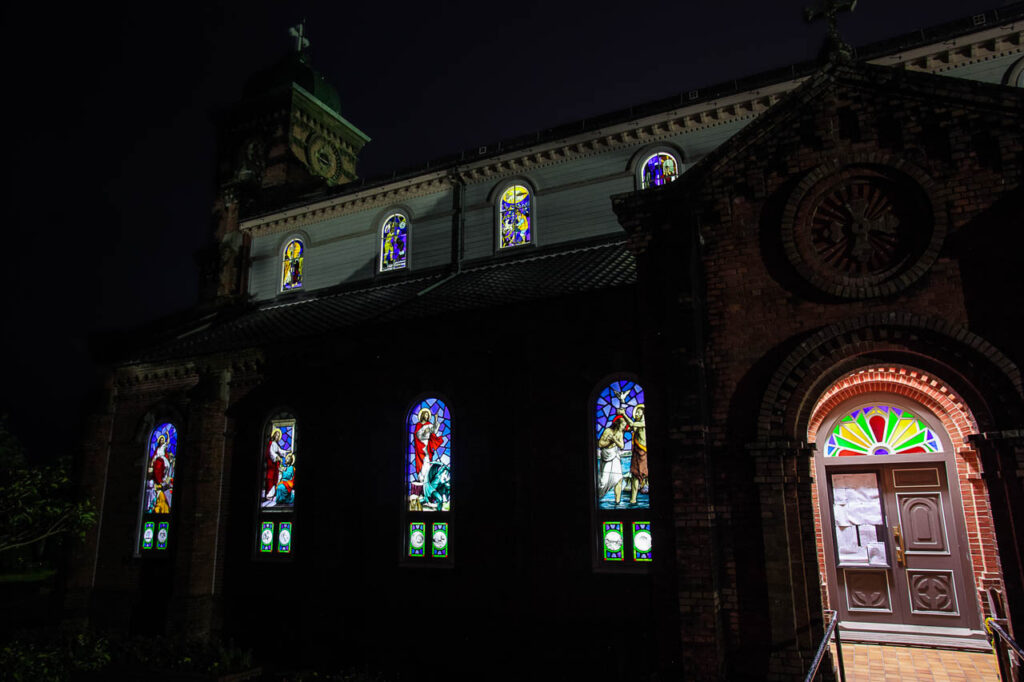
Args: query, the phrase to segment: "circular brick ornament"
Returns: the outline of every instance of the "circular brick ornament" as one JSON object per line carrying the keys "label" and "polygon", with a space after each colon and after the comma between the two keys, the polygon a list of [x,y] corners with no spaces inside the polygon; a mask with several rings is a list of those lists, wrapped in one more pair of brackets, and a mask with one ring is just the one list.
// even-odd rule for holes
{"label": "circular brick ornament", "polygon": [[922,276],[936,260],[946,231],[942,215],[933,204],[924,186],[931,181],[921,173],[879,164],[834,162],[816,168],[796,187],[785,208],[781,225],[784,250],[790,262],[801,276],[821,291],[845,299],[859,299],[890,295],[903,289]]}

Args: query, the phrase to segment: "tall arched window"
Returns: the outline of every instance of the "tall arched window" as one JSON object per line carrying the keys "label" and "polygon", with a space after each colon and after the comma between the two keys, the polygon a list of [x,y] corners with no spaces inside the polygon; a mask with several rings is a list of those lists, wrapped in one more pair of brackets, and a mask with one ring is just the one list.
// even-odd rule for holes
{"label": "tall arched window", "polygon": [[289,241],[283,250],[282,261],[281,291],[291,291],[301,288],[303,284],[303,273],[304,245],[302,239],[294,238]]}
{"label": "tall arched window", "polygon": [[599,564],[607,565],[650,562],[653,556],[649,498],[650,482],[647,454],[647,434],[645,397],[643,388],[632,379],[622,378],[603,385],[596,398],[594,408],[592,461],[594,468],[594,498]]}
{"label": "tall arched window", "polygon": [[673,181],[679,176],[679,164],[675,155],[665,151],[658,151],[648,156],[640,166],[640,186],[642,190],[652,186],[661,186]]}
{"label": "tall arched window", "polygon": [[380,248],[380,259],[379,272],[387,272],[402,269],[407,266],[408,218],[403,213],[392,213],[384,221],[381,227]]}
{"label": "tall arched window", "polygon": [[498,241],[499,249],[503,249],[530,244],[534,239],[533,196],[529,188],[522,184],[513,184],[505,188],[500,195],[498,203]]}
{"label": "tall arched window", "polygon": [[148,443],[145,475],[143,485],[139,550],[144,554],[165,552],[171,540],[171,524],[174,499],[174,482],[178,444],[177,430],[172,423],[166,422],[152,430]]}
{"label": "tall arched window", "polygon": [[452,485],[452,434],[451,417],[447,403],[438,397],[429,397],[415,403],[406,417],[407,438],[405,475],[406,481],[406,497],[405,510],[407,526],[406,553],[407,560],[450,560],[451,501]]}
{"label": "tall arched window", "polygon": [[257,502],[257,536],[254,552],[260,557],[286,557],[293,552],[294,515],[297,496],[298,444],[297,422],[293,414],[280,411],[266,423],[261,444]]}

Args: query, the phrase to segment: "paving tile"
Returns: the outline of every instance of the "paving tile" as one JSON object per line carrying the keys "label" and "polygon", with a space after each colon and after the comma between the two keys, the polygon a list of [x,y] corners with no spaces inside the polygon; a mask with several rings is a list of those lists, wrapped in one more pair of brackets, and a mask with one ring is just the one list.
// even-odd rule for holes
{"label": "paving tile", "polygon": [[[931,649],[925,648],[843,643],[843,651],[847,682],[948,682],[999,682],[998,669],[994,656],[990,653]],[[835,656],[835,645],[831,653]]]}

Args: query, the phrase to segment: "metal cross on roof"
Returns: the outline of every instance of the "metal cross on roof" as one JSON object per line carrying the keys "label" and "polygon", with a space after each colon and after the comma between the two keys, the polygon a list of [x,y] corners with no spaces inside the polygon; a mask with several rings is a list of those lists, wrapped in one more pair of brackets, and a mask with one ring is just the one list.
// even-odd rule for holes
{"label": "metal cross on roof", "polygon": [[296,51],[301,53],[303,49],[309,46],[310,44],[309,40],[305,37],[304,28],[304,20],[295,26],[289,28],[289,34],[296,39]]}
{"label": "metal cross on roof", "polygon": [[840,37],[837,25],[837,17],[839,12],[847,11],[851,12],[856,8],[857,0],[822,0],[816,8],[805,8],[804,15],[807,22],[825,19],[828,23],[828,32],[824,52],[830,55],[837,54],[848,59],[852,52]]}

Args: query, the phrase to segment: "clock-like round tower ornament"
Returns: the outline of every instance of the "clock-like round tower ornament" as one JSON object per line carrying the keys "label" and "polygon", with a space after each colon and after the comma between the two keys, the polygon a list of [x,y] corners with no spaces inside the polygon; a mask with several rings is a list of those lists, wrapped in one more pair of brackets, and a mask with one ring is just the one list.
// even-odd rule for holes
{"label": "clock-like round tower ornament", "polygon": [[945,224],[918,180],[892,167],[865,164],[821,167],[810,174],[795,189],[784,211],[782,222],[783,248],[790,262],[802,277],[824,292],[842,298],[865,298],[888,295],[903,289],[924,274],[936,260],[945,232]]}
{"label": "clock-like round tower ornament", "polygon": [[336,178],[340,169],[340,156],[336,147],[324,138],[318,135],[312,135],[307,145],[307,158],[310,169],[316,174],[330,181]]}

